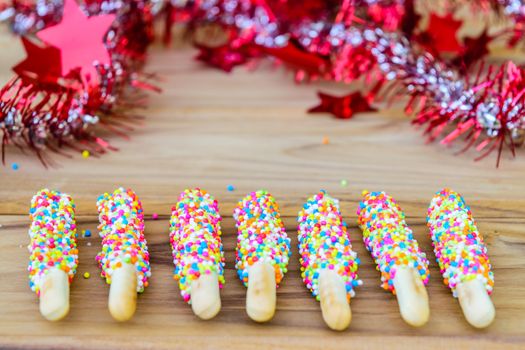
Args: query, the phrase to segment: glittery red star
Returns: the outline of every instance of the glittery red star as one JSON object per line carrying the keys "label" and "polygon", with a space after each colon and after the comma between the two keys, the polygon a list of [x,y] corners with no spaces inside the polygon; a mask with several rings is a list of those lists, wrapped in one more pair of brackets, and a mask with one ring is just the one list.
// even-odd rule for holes
{"label": "glittery red star", "polygon": [[62,76],[68,75],[72,70],[80,68],[81,76],[88,81],[97,79],[98,75],[94,63],[107,64],[111,62],[110,56],[107,49],[104,44],[104,38],[115,18],[115,15],[102,15],[87,17],[73,0],[65,0],[64,4],[62,21],[56,25],[45,29],[37,33],[37,37],[46,43],[60,50]]}
{"label": "glittery red star", "polygon": [[308,113],[330,113],[340,119],[351,119],[355,113],[375,111],[377,110],[369,105],[369,101],[360,92],[356,92],[340,97],[333,96],[320,92],[317,94],[321,100],[320,104],[308,110]]}
{"label": "glittery red star", "polygon": [[210,47],[197,44],[196,48],[200,51],[196,58],[198,60],[206,63],[211,66],[218,68],[226,72],[230,72],[236,66],[246,63],[250,54],[241,49],[233,49],[227,44],[215,47]]}
{"label": "glittery red star", "polygon": [[483,58],[487,54],[489,53],[488,44],[496,37],[489,36],[486,29],[476,38],[469,37],[464,39],[465,45],[461,53],[453,62],[455,64],[466,70],[475,62]]}
{"label": "glittery red star", "polygon": [[455,20],[451,14],[444,16],[440,16],[433,13],[430,16],[430,21],[427,30],[419,35],[419,40],[423,46],[430,50],[435,54],[439,54],[445,52],[452,52],[456,53],[461,51],[462,47],[457,38],[457,32],[463,23],[461,20]]}
{"label": "glittery red star", "polygon": [[60,51],[56,48],[51,46],[40,46],[26,38],[23,36],[22,40],[27,56],[25,60],[13,67],[13,71],[23,79],[44,84],[52,83],[56,83],[61,75]]}

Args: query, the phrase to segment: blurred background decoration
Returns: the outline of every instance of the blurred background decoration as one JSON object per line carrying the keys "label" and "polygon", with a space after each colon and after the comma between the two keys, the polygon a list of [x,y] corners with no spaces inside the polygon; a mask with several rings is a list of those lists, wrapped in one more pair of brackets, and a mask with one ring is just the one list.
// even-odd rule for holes
{"label": "blurred background decoration", "polygon": [[[311,113],[329,113],[339,119],[350,119],[357,113],[373,111],[389,103],[400,101],[407,104],[405,110],[415,124],[422,126],[429,140],[449,144],[458,139],[465,141],[465,149],[476,148],[479,160],[496,151],[498,165],[503,151],[510,151],[512,156],[525,139],[525,78],[519,55],[523,47],[525,28],[525,1],[499,0],[468,1],[360,0],[325,1],[273,0],[90,0],[78,2],[74,0],[0,1],[0,18],[22,41],[27,57],[13,67],[14,76],[0,91],[0,127],[2,131],[2,162],[8,146],[31,149],[44,165],[48,164],[49,151],[67,155],[66,148],[98,155],[114,148],[107,139],[99,136],[100,127],[125,137],[138,120],[132,111],[147,104],[147,91],[161,92],[155,85],[156,76],[143,71],[148,49],[159,31],[167,51],[172,41],[171,34],[175,27],[182,29],[198,51],[197,59],[227,72],[243,64],[256,68],[259,60],[268,59],[293,71],[298,82],[327,80],[349,85],[348,95],[340,96],[319,92],[320,102],[312,101]],[[354,82],[360,82],[363,88],[356,92]]]}

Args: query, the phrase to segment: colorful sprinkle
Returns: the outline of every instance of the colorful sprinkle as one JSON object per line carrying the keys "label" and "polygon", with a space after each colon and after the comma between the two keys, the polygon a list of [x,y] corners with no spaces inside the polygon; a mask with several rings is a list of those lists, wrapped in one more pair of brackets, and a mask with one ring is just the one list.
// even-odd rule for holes
{"label": "colorful sprinkle", "polygon": [[31,241],[28,247],[30,254],[28,269],[31,289],[39,295],[43,278],[52,267],[58,268],[68,274],[70,284],[75,274],[78,263],[78,252],[76,240],[75,205],[69,195],[46,189],[42,189],[32,198],[29,216],[32,224],[29,229],[29,234]]}
{"label": "colorful sprinkle", "polygon": [[172,209],[172,214],[170,224],[170,240],[175,268],[174,278],[179,281],[179,287],[183,298],[186,302],[191,303],[191,287],[192,281],[196,280],[202,275],[214,272],[218,275],[220,289],[225,284],[224,273],[224,253],[221,239],[220,216],[217,202],[210,194],[197,188],[185,190],[179,197],[179,202]]}
{"label": "colorful sprinkle", "polygon": [[98,254],[96,258],[102,270],[101,276],[105,278],[107,283],[111,285],[111,278],[114,271],[124,263],[129,263],[135,265],[137,272],[137,292],[141,293],[148,284],[148,279],[151,275],[147,245],[144,235],[144,216],[141,202],[136,195],[131,189],[118,188],[113,194],[105,193],[98,198],[97,205],[99,216],[99,228],[102,239],[102,251]]}
{"label": "colorful sprinkle", "polygon": [[85,272],[83,275],[84,279],[89,279],[90,277],[90,273],[89,272]]}
{"label": "colorful sprinkle", "polygon": [[232,185],[228,185],[227,188],[227,189],[229,192],[233,192],[235,189],[236,188]]}
{"label": "colorful sprinkle", "polygon": [[11,170],[17,171],[19,169],[19,165],[16,163],[12,163],[11,168],[13,169]]}
{"label": "colorful sprinkle", "polygon": [[238,231],[236,254],[236,268],[238,272],[238,276],[245,286],[248,286],[249,267],[257,262],[261,261],[270,264],[274,267],[277,287],[287,271],[288,264],[291,253],[290,242],[280,217],[278,205],[272,195],[263,190],[251,193],[240,201],[234,211],[233,216],[235,220]]}
{"label": "colorful sprinkle", "polygon": [[426,285],[429,280],[428,262],[425,253],[421,251],[412,231],[405,222],[405,215],[395,200],[384,192],[371,192],[363,191],[364,198],[357,211],[359,225],[363,231],[363,238],[365,245],[377,264],[377,268],[381,273],[382,288],[395,293],[394,280],[398,267],[405,266],[416,269],[419,273],[422,281]]}
{"label": "colorful sprinkle", "polygon": [[83,236],[87,238],[91,237],[91,235],[92,235],[90,230],[84,230],[83,232]]}
{"label": "colorful sprinkle", "polygon": [[352,245],[339,209],[339,202],[322,191],[309,198],[298,215],[298,234],[301,270],[301,275],[306,286],[319,301],[320,299],[318,285],[320,272],[324,269],[334,270],[342,278],[346,286],[348,300],[355,295],[354,287],[362,285],[362,281],[358,279],[357,271],[359,262],[357,255],[352,249]]}
{"label": "colorful sprinkle", "polygon": [[488,293],[492,294],[494,283],[494,277],[488,256],[487,249],[482,237],[477,228],[470,209],[466,204],[463,198],[456,192],[446,188],[437,193],[431,201],[427,216],[427,224],[433,244],[436,257],[445,284],[452,290],[454,297],[457,297],[456,287],[459,283],[475,279],[479,279],[485,286]]}
{"label": "colorful sprinkle", "polygon": [[340,182],[340,184],[343,188],[344,187],[348,186],[348,181],[346,179],[342,179]]}
{"label": "colorful sprinkle", "polygon": [[157,213],[153,213],[152,215],[152,219],[155,220],[157,220],[159,216]]}
{"label": "colorful sprinkle", "polygon": [[84,150],[83,152],[82,150],[82,157],[85,158],[89,158],[90,156],[90,152],[88,150]]}

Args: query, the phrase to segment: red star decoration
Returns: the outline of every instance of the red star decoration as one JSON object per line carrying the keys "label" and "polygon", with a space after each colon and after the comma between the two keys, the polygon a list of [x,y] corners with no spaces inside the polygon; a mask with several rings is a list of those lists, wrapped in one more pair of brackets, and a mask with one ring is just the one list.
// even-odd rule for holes
{"label": "red star decoration", "polygon": [[364,112],[372,112],[378,110],[370,106],[368,99],[359,92],[355,92],[341,97],[332,96],[321,92],[317,93],[321,100],[320,104],[308,110],[308,113],[332,113],[336,118],[343,119],[348,119],[352,118],[354,114]]}
{"label": "red star decoration", "polygon": [[250,55],[242,49],[237,49],[231,48],[229,44],[227,44],[215,47],[210,47],[197,44],[195,45],[199,52],[196,58],[198,60],[204,62],[209,65],[220,69],[226,72],[230,72],[236,66],[246,63]]}
{"label": "red star decoration", "polygon": [[62,77],[67,75],[73,70],[80,69],[81,77],[87,81],[97,80],[98,75],[93,63],[108,64],[111,62],[110,56],[107,49],[104,44],[104,38],[115,18],[115,15],[102,15],[87,17],[73,0],[65,0],[64,4],[62,21],[56,25],[42,30],[37,33],[37,37],[46,43],[60,50],[61,66]]}
{"label": "red star decoration", "polygon": [[462,69],[467,69],[474,63],[482,58],[489,53],[488,44],[496,37],[492,37],[487,34],[486,28],[477,38],[464,38],[465,45],[461,53],[453,62],[455,64],[462,67]]}
{"label": "red star decoration", "polygon": [[462,47],[457,38],[457,33],[463,22],[459,20],[455,20],[451,14],[444,16],[440,16],[433,13],[430,16],[430,21],[427,30],[419,35],[419,39],[420,43],[435,54],[439,55],[440,53],[449,52],[457,53],[461,51]]}
{"label": "red star decoration", "polygon": [[60,52],[57,48],[50,46],[40,46],[25,37],[22,37],[22,41],[27,55],[26,59],[13,67],[13,71],[23,79],[38,83],[49,84],[57,83],[57,81],[61,76],[61,71]]}

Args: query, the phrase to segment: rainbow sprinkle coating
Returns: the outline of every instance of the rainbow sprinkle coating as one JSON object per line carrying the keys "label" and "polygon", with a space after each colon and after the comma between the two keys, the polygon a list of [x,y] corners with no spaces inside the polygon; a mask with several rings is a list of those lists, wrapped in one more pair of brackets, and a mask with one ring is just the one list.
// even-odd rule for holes
{"label": "rainbow sprinkle coating", "polygon": [[72,199],[69,195],[46,189],[42,189],[32,198],[29,216],[31,221],[29,230],[30,242],[28,248],[30,255],[28,268],[30,288],[40,296],[40,286],[44,277],[51,268],[59,268],[68,275],[70,284],[75,274],[78,263],[78,252],[76,241],[75,206]]}
{"label": "rainbow sprinkle coating", "polygon": [[350,238],[340,212],[338,200],[331,197],[324,190],[309,198],[298,215],[298,235],[301,270],[301,275],[306,286],[319,301],[320,299],[318,287],[320,272],[324,269],[333,270],[342,278],[345,284],[348,300],[355,295],[354,287],[362,285],[362,281],[358,279],[357,271],[359,262],[357,255],[352,249]]}
{"label": "rainbow sprinkle coating", "polygon": [[214,272],[218,275],[219,287],[222,288],[225,282],[224,271],[225,260],[221,238],[220,217],[217,201],[208,193],[197,188],[185,190],[180,196],[178,203],[172,207],[172,214],[170,224],[170,240],[175,268],[174,279],[179,281],[179,287],[183,298],[186,302],[191,303],[191,283],[202,275]]}
{"label": "rainbow sprinkle coating", "polygon": [[151,275],[147,245],[144,235],[144,218],[142,204],[134,192],[130,189],[119,188],[111,194],[107,193],[100,196],[97,201],[97,207],[99,214],[99,228],[102,239],[102,251],[98,254],[96,258],[102,270],[100,275],[105,278],[107,283],[111,285],[111,278],[114,271],[122,266],[123,263],[129,263],[135,265],[137,272],[137,292],[142,293],[148,285],[148,279]]}
{"label": "rainbow sprinkle coating", "polygon": [[359,225],[363,232],[363,238],[365,245],[377,264],[376,269],[381,272],[382,287],[395,294],[394,280],[398,267],[405,266],[413,268],[419,272],[422,282],[426,285],[429,280],[428,260],[425,253],[421,251],[412,231],[405,222],[405,215],[396,201],[384,192],[371,192],[363,191],[363,200],[359,205],[357,212]]}
{"label": "rainbow sprinkle coating", "polygon": [[233,216],[236,222],[236,226],[238,230],[238,234],[236,254],[236,266],[240,280],[248,287],[249,267],[259,261],[271,264],[274,268],[277,287],[287,271],[288,262],[291,254],[290,241],[280,217],[278,206],[273,196],[264,190],[251,193],[242,199],[234,210]]}
{"label": "rainbow sprinkle coating", "polygon": [[477,228],[471,212],[464,199],[456,192],[446,188],[436,193],[431,201],[427,216],[427,224],[434,247],[434,251],[445,283],[452,291],[455,298],[457,296],[456,288],[459,283],[475,279],[482,281],[489,295],[493,292],[494,277],[488,256],[487,249]]}

